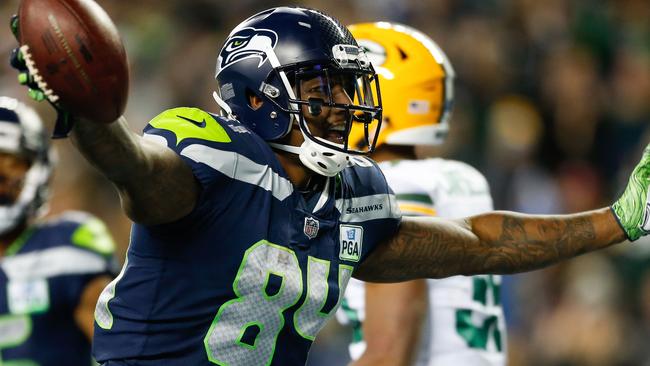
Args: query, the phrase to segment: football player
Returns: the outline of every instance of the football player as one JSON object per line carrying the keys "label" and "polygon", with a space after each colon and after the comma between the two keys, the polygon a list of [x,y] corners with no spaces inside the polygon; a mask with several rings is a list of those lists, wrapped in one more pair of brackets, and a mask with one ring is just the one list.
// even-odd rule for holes
{"label": "football player", "polygon": [[[396,196],[402,214],[412,216],[434,216],[457,218],[485,213],[493,209],[489,188],[484,176],[469,165],[454,160],[434,159],[415,160],[415,146],[438,145],[446,138],[454,97],[453,92],[454,70],[441,48],[426,35],[410,27],[398,24],[381,22],[351,25],[349,29],[368,55],[379,77],[382,88],[383,116],[382,129],[372,156],[379,164]],[[349,346],[354,365],[431,365],[442,366],[505,365],[505,322],[499,300],[500,277],[496,275],[471,276],[458,276],[437,280],[418,280],[395,284],[368,284],[354,279],[350,279],[343,303],[336,315],[339,319],[354,326],[353,343]],[[350,136],[350,141],[363,140],[361,136]]]}
{"label": "football player", "polygon": [[[296,7],[282,7],[265,10],[243,21],[228,36],[217,59],[215,99],[224,113],[221,117],[193,107],[169,109],[151,120],[142,137],[130,131],[124,118],[108,125],[77,118],[71,134],[80,151],[118,187],[126,213],[135,221],[126,263],[117,279],[107,286],[97,303],[94,354],[103,365],[303,365],[316,334],[336,311],[352,273],[361,280],[383,282],[484,273],[505,273],[530,270],[642,235],[650,151],[644,155],[628,190],[614,207],[574,215],[542,217],[499,212],[455,220],[428,218],[401,218],[395,197],[376,164],[362,155],[371,151],[382,120],[377,78],[367,57],[344,25],[320,11]],[[367,144],[359,150],[348,144],[348,135],[359,128]],[[40,72],[31,64],[29,74]]]}
{"label": "football player", "polygon": [[12,98],[0,97],[0,364],[53,366],[68,365],[91,365],[90,347],[93,331],[93,314],[98,296],[111,279],[113,243],[102,222],[82,212],[67,212],[56,218],[44,220],[37,219],[45,210],[48,194],[48,187],[53,164],[49,141],[39,117],[32,109]]}

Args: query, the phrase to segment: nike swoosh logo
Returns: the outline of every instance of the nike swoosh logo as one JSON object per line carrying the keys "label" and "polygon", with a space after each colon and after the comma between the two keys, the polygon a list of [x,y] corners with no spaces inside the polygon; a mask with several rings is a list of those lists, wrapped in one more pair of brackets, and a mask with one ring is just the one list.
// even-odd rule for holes
{"label": "nike swoosh logo", "polygon": [[206,122],[204,118],[201,122],[179,115],[177,115],[177,117],[187,121],[190,122],[198,127],[203,128],[207,127],[206,126]]}

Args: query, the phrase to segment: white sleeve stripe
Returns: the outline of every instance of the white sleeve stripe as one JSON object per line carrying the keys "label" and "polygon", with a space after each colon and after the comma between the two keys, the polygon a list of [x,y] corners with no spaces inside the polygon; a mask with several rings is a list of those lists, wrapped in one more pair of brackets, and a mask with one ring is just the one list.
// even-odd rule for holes
{"label": "white sleeve stripe", "polygon": [[0,262],[0,267],[5,273],[10,281],[20,281],[46,278],[64,275],[101,273],[108,269],[108,263],[104,258],[97,254],[81,249],[70,247],[56,247],[54,248],[21,254],[3,258]]}
{"label": "white sleeve stripe", "polygon": [[212,168],[229,177],[236,180],[254,185],[272,193],[275,198],[281,201],[285,199],[291,195],[293,191],[293,185],[289,180],[281,176],[275,172],[267,165],[262,165],[254,162],[243,155],[233,152],[220,150],[203,145],[196,144],[185,147],[180,154],[196,162],[205,164]]}
{"label": "white sleeve stripe", "polygon": [[340,221],[345,222],[362,222],[377,219],[396,218],[400,218],[401,214],[395,196],[391,194],[379,194],[360,197],[356,197],[336,200],[336,206],[341,214]]}

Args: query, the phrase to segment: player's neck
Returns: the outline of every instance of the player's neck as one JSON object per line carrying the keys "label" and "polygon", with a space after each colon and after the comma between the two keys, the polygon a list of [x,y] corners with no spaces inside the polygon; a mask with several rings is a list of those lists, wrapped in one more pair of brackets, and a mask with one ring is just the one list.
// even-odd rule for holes
{"label": "player's neck", "polygon": [[395,160],[411,160],[416,159],[415,150],[414,146],[388,145],[380,145],[376,150],[370,157],[374,160],[378,162],[388,161]]}
{"label": "player's neck", "polygon": [[19,225],[15,228],[8,232],[0,235],[0,258],[4,256],[8,248],[23,234],[26,229],[26,223],[24,223]]}
{"label": "player's neck", "polygon": [[300,190],[305,190],[310,182],[312,177],[315,173],[312,172],[302,164],[298,156],[291,153],[280,151],[275,151],[275,154],[288,176],[289,180]]}

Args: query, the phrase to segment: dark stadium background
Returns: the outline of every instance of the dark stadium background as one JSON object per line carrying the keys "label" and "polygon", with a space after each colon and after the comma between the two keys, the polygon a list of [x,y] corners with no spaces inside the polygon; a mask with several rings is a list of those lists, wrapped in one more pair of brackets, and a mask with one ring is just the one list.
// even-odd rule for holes
{"label": "dark stadium background", "polygon": [[[454,115],[448,145],[420,152],[463,160],[476,166],[489,178],[496,208],[535,213],[572,212],[606,206],[616,197],[650,136],[650,0],[473,0],[312,0],[293,3],[323,9],[347,23],[380,20],[400,21],[425,31],[445,49],[458,74]],[[544,270],[506,278],[503,295],[508,321],[510,365],[580,366],[601,365],[650,365],[650,347],[645,346],[650,336],[650,240],[642,240]],[[216,54],[227,31],[246,17],[263,8],[287,3],[274,1],[169,0],[99,0],[119,26],[131,63],[131,95],[126,115],[134,129],[140,130],[152,116],[165,109],[180,105],[217,109],[211,98]],[[90,211],[105,220],[116,238],[122,257],[128,243],[129,221],[121,214],[118,198],[111,186],[85,163],[67,141],[57,141],[60,163],[56,174],[51,213],[74,208]],[[348,330],[332,324],[323,331],[311,356],[311,365],[345,364],[347,357]],[[0,1],[0,58],[6,59],[15,44],[7,26],[18,0]],[[4,62],[0,62],[0,93],[27,100],[25,90],[16,83],[16,73]],[[46,104],[35,105],[51,126],[53,113]]]}

